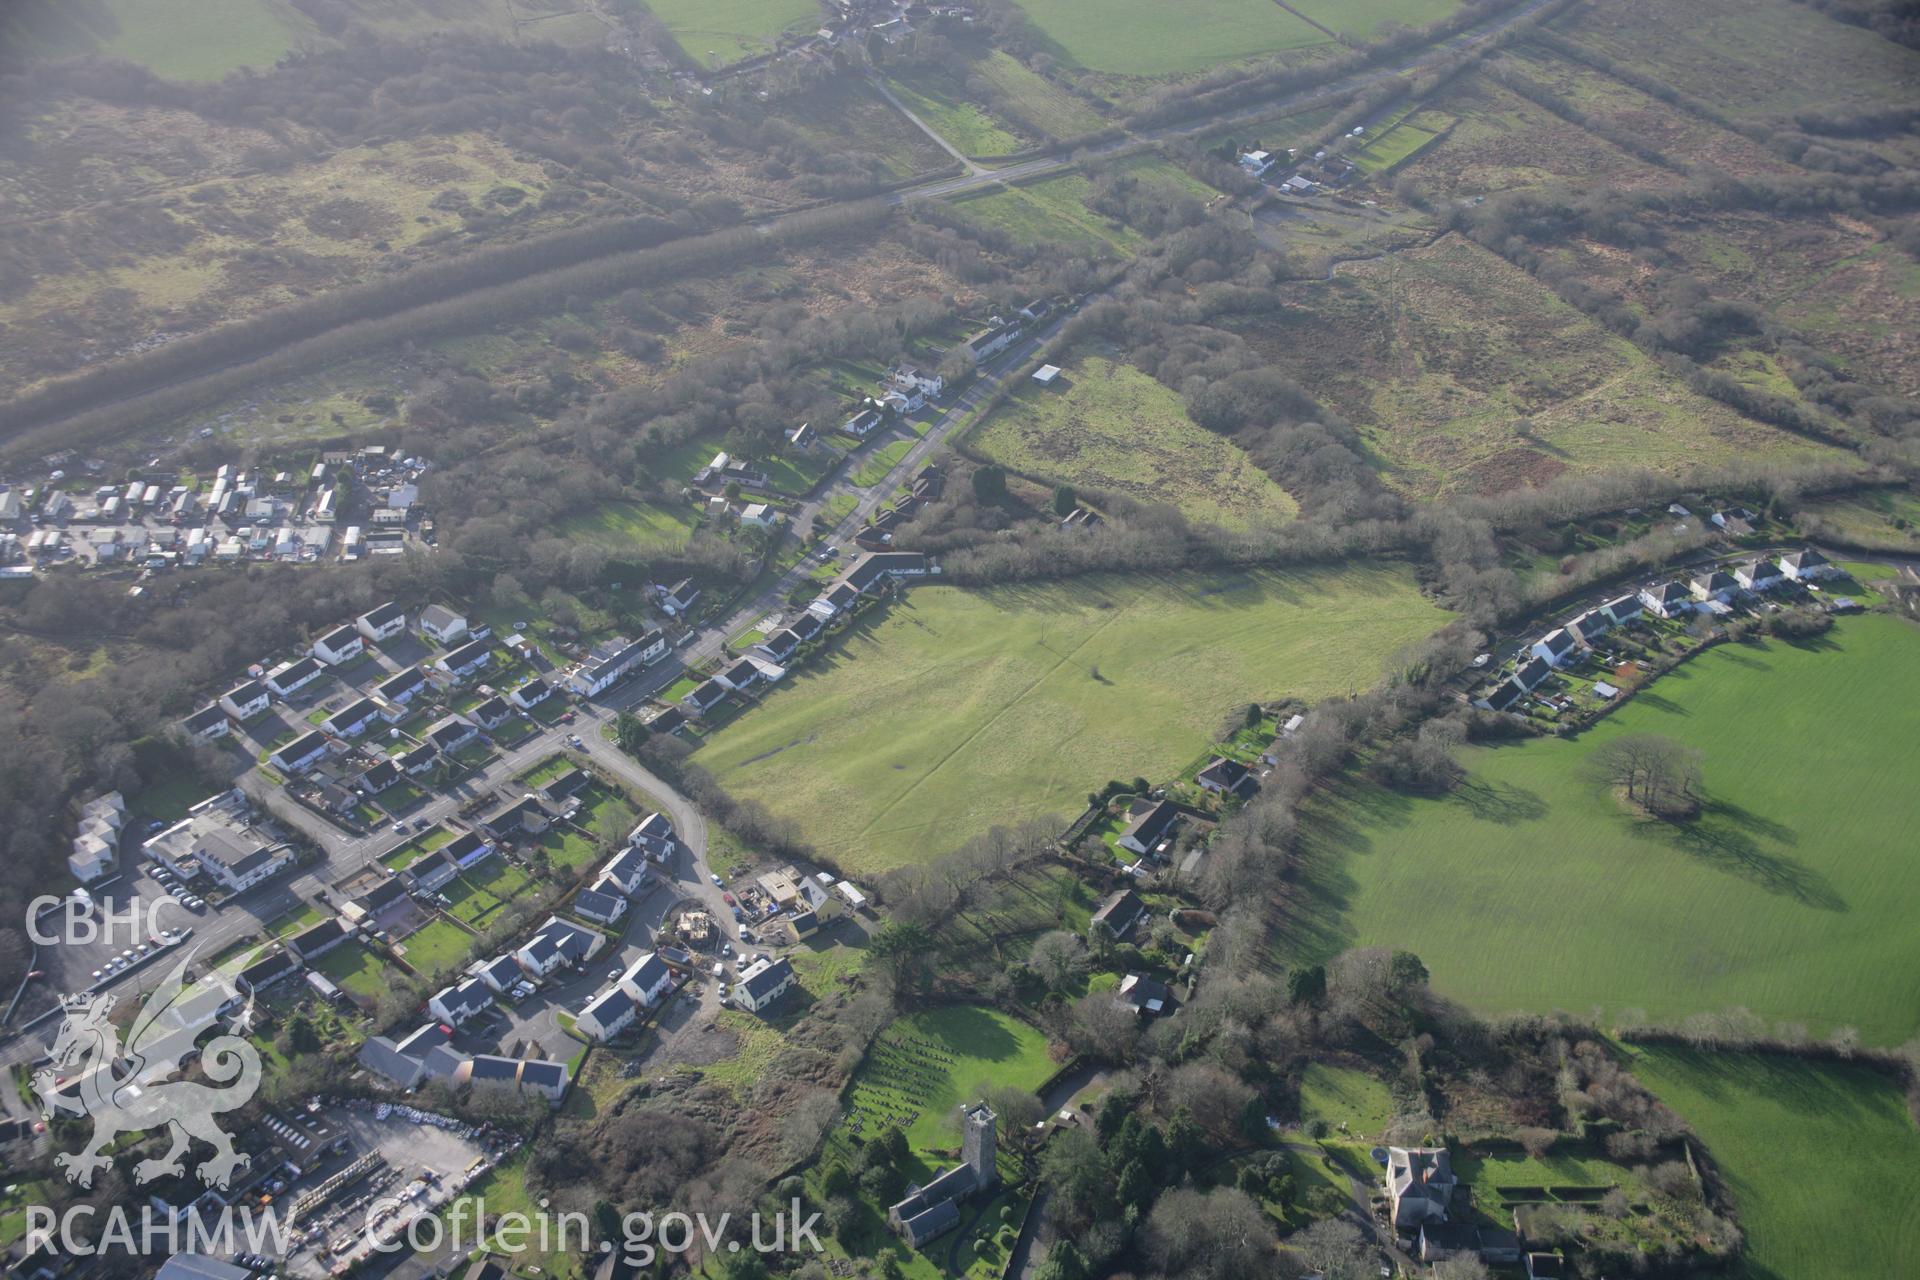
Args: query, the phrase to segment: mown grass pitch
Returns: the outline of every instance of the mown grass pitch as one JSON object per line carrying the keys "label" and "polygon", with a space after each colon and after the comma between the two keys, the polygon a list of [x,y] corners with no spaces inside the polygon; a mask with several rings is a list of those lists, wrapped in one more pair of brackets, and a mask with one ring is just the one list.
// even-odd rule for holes
{"label": "mown grass pitch", "polygon": [[1695,1128],[1733,1192],[1747,1245],[1745,1274],[1759,1280],[1832,1275],[1887,1280],[1920,1274],[1920,1217],[1911,1208],[1920,1198],[1920,1136],[1895,1084],[1866,1067],[1817,1063],[1779,1056],[1635,1046],[1629,1067],[1640,1080]]}
{"label": "mown grass pitch", "polygon": [[[1667,675],[1587,735],[1466,752],[1469,781],[1448,798],[1414,798],[1359,784],[1320,806],[1307,825],[1305,880],[1316,888],[1280,932],[1289,956],[1318,958],[1356,944],[1414,950],[1427,963],[1436,989],[1487,1012],[1562,1009],[1611,1017],[1636,1009],[1663,1023],[1734,1005],[1820,1032],[1849,1023],[1873,1043],[1901,1043],[1920,1025],[1920,995],[1911,978],[1920,963],[1920,865],[1912,856],[1920,823],[1920,630],[1889,616],[1847,619],[1813,644],[1722,645]],[[1663,734],[1703,751],[1708,809],[1696,822],[1675,827],[1632,817],[1587,771],[1594,749],[1626,733]]]}
{"label": "mown grass pitch", "polygon": [[1235,527],[1289,520],[1298,513],[1297,503],[1238,446],[1191,421],[1178,394],[1135,367],[1091,355],[1068,366],[1061,384],[1049,389],[1028,384],[972,433],[971,444],[993,459],[1019,471],[1060,482],[1125,492],[1143,501],[1173,504],[1193,518]]}
{"label": "mown grass pitch", "polygon": [[971,590],[935,585],[914,586],[906,600],[870,617],[812,667],[797,671],[755,707],[718,731],[694,757],[735,793],[799,823],[806,838],[850,871],[871,872],[939,855],[994,824],[1080,811],[1087,793],[1115,777],[1170,777],[1204,751],[1227,713],[1251,700],[1290,695],[1313,698],[1375,684],[1388,655],[1442,625],[1448,617],[1417,593],[1410,573],[1400,566],[1359,566],[1314,572],[1084,578],[1069,582]]}
{"label": "mown grass pitch", "polygon": [[1021,0],[1020,5],[1058,59],[1089,70],[1148,77],[1190,74],[1226,61],[1327,43],[1328,35],[1268,0],[1186,0],[1178,5],[1155,0]]}

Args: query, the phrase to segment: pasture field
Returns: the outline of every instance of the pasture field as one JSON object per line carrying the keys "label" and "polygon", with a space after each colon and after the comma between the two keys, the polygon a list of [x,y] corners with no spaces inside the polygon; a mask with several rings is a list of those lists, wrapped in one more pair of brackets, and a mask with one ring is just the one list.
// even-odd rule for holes
{"label": "pasture field", "polygon": [[1130,249],[1140,243],[1140,237],[1124,225],[1089,209],[1084,201],[1092,192],[1092,184],[1080,174],[1067,174],[1017,186],[1003,186],[956,201],[953,207],[971,218],[1005,232],[1019,240],[1035,244],[1056,244],[1098,254],[1111,249]]}
{"label": "pasture field", "polygon": [[999,1086],[1036,1089],[1056,1070],[1043,1032],[1000,1011],[986,1006],[951,1006],[900,1016],[880,1035],[856,1075],[848,1099],[846,1130],[868,1139],[892,1125],[902,1129],[916,1152],[959,1147],[961,1136],[954,1110],[961,1104],[978,1101],[987,1089]]}
{"label": "pasture field", "polygon": [[1298,514],[1298,504],[1232,441],[1202,428],[1187,416],[1180,395],[1135,367],[1100,356],[1088,356],[1072,364],[1052,389],[1027,384],[971,432],[971,443],[987,456],[1011,469],[1048,480],[1125,493],[1139,500],[1176,506],[1191,518],[1236,527],[1289,520]]}
{"label": "pasture field", "polygon": [[[1872,107],[1909,94],[1920,55],[1791,0],[1703,0],[1677,7],[1657,0],[1622,0],[1618,3],[1572,11],[1553,24],[1561,33],[1642,72],[1678,86],[1711,86],[1710,95],[1718,109],[1740,117],[1768,117],[1812,109],[1841,113]],[[1844,77],[1832,74],[1837,67],[1847,68]]]}
{"label": "pasture field", "polygon": [[5,43],[34,54],[57,57],[88,53],[131,60],[165,79],[211,82],[245,66],[265,71],[298,43],[316,37],[316,27],[285,0],[108,0],[97,6],[57,6],[50,0],[28,0],[18,6],[12,18],[0,18],[0,34]]}
{"label": "pasture field", "polygon": [[1457,0],[1291,0],[1289,6],[1313,21],[1344,35],[1364,40],[1371,37],[1389,23],[1412,27],[1422,27],[1449,16],[1459,5]]}
{"label": "pasture field", "polygon": [[1179,76],[1201,71],[1220,63],[1327,43],[1328,35],[1268,0],[1191,0],[1176,6],[1152,0],[1021,0],[1019,5],[1043,39],[1045,50],[1063,62],[1093,71],[1143,77]]}
{"label": "pasture field", "polygon": [[1626,340],[1609,333],[1517,268],[1456,234],[1423,248],[1341,268],[1332,280],[1301,283],[1283,293],[1286,304],[1245,332],[1254,347],[1356,426],[1399,488],[1424,497],[1454,491],[1497,492],[1526,483],[1544,483],[1563,472],[1622,466],[1674,470],[1764,456],[1793,460],[1843,460],[1844,454],[1759,423],[1689,390]]}
{"label": "pasture field", "polygon": [[969,65],[969,72],[992,85],[997,97],[1024,120],[1058,138],[1071,137],[1101,129],[1107,122],[1095,107],[1036,73],[1004,51],[994,50],[985,57]]}
{"label": "pasture field", "polygon": [[1800,1277],[1841,1276],[1888,1280],[1920,1274],[1920,1218],[1909,1210],[1920,1193],[1920,1136],[1895,1084],[1866,1067],[1805,1061],[1785,1056],[1729,1052],[1704,1053],[1671,1046],[1628,1046],[1630,1071],[1695,1128],[1733,1192],[1747,1247],[1743,1274],[1753,1280],[1796,1280]]}
{"label": "pasture field", "polygon": [[1068,583],[972,590],[925,584],[852,630],[813,668],[793,673],[756,708],[716,731],[694,757],[736,795],[798,822],[810,840],[853,872],[872,872],[943,853],[995,823],[1079,812],[1087,792],[1113,777],[1163,777],[1179,772],[1206,748],[1225,713],[1251,700],[1290,695],[1309,699],[1374,683],[1390,654],[1445,623],[1449,616],[1421,597],[1403,566],[1375,565],[1312,572],[1080,578]]}
{"label": "pasture field", "polygon": [[821,11],[812,0],[645,0],[647,8],[659,19],[691,60],[712,70],[770,50],[778,36],[789,31],[810,31],[820,25]]}
{"label": "pasture field", "polygon": [[694,527],[694,513],[691,507],[670,507],[644,501],[615,501],[564,519],[556,528],[557,536],[598,546],[614,557],[626,555],[641,556],[683,548]]}
{"label": "pasture field", "polygon": [[1005,155],[1026,146],[1026,140],[992,115],[988,108],[965,97],[965,87],[941,71],[916,69],[888,77],[890,86],[908,107],[962,153],[972,156]]}
{"label": "pasture field", "polygon": [[1395,1114],[1392,1096],[1386,1084],[1366,1071],[1314,1061],[1305,1068],[1300,1086],[1300,1112],[1302,1121],[1321,1120],[1332,1131],[1344,1130],[1357,1140],[1371,1140],[1382,1133]]}
{"label": "pasture field", "polygon": [[[1611,1018],[1637,1010],[1662,1023],[1737,1004],[1772,1022],[1798,1022],[1819,1033],[1851,1024],[1872,1044],[1900,1043],[1920,1026],[1920,996],[1908,979],[1920,957],[1912,920],[1920,907],[1920,870],[1911,857],[1913,831],[1920,828],[1920,794],[1907,784],[1920,757],[1920,630],[1888,615],[1848,618],[1811,644],[1721,645],[1671,672],[1583,736],[1465,751],[1468,780],[1447,798],[1415,798],[1359,783],[1319,806],[1306,826],[1305,893],[1281,933],[1289,956],[1319,958],[1350,946],[1389,945],[1413,950],[1429,965],[1436,989],[1484,1012],[1567,1010]],[[1632,817],[1588,772],[1594,749],[1627,733],[1663,734],[1703,752],[1707,809],[1694,823],[1675,826]]]}

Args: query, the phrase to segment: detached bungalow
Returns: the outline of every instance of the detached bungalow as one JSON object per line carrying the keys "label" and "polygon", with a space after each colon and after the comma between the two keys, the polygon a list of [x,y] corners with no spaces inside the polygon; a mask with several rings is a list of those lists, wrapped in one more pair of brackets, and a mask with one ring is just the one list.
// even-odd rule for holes
{"label": "detached bungalow", "polygon": [[1092,917],[1092,923],[1103,925],[1116,939],[1124,941],[1132,932],[1145,913],[1144,903],[1132,889],[1123,889],[1109,895]]}
{"label": "detached bungalow", "polygon": [[423,743],[398,757],[397,762],[403,772],[411,777],[418,777],[431,771],[436,767],[438,756],[436,748],[430,743]]}
{"label": "detached bungalow", "polygon": [[521,833],[535,835],[545,832],[550,824],[551,817],[536,796],[526,795],[483,820],[483,826],[497,839],[506,839]]}
{"label": "detached bungalow", "polygon": [[1514,681],[1527,691],[1535,689],[1551,675],[1553,667],[1544,660],[1536,657],[1520,664],[1513,677]]}
{"label": "detached bungalow", "polygon": [[1169,846],[1181,822],[1181,813],[1175,805],[1168,801],[1163,800],[1155,803],[1137,802],[1131,811],[1128,825],[1115,841],[1118,846],[1144,856],[1164,850]]}
{"label": "detached bungalow", "polygon": [[667,587],[656,589],[656,598],[659,605],[669,616],[678,617],[690,610],[699,599],[702,591],[689,579],[683,579]]}
{"label": "detached bungalow", "polygon": [[433,893],[452,880],[458,871],[458,867],[444,849],[436,849],[419,855],[401,870],[400,875],[417,893]]}
{"label": "detached bungalow", "polygon": [[730,694],[730,688],[715,679],[708,679],[697,686],[682,697],[682,703],[697,714],[706,715],[724,703]]}
{"label": "detached bungalow", "polygon": [[514,712],[505,699],[497,695],[487,699],[471,709],[468,714],[481,728],[491,731],[512,718]]}
{"label": "detached bungalow", "polygon": [[494,846],[484,837],[475,831],[465,831],[439,849],[461,869],[469,868],[483,861],[495,852]]}
{"label": "detached bungalow", "polygon": [[287,950],[305,964],[309,964],[348,941],[352,935],[337,919],[329,918],[295,934],[286,940]]}
{"label": "detached bungalow", "polygon": [[1138,973],[1128,973],[1117,987],[1115,1003],[1141,1017],[1154,1017],[1170,1012],[1173,1006],[1172,993],[1166,985],[1150,976]]}
{"label": "detached bungalow", "polygon": [[1226,757],[1215,757],[1196,777],[1197,784],[1204,790],[1221,795],[1231,795],[1244,798],[1258,789],[1258,785],[1249,768],[1240,762]]}
{"label": "detached bungalow", "polygon": [[1510,710],[1525,697],[1527,690],[1519,684],[1515,678],[1511,677],[1501,683],[1488,693],[1475,701],[1474,705],[1482,709],[1495,712],[1505,712]]}
{"label": "detached bungalow", "polygon": [[337,737],[350,739],[360,737],[376,720],[383,719],[380,706],[371,699],[363,697],[334,713],[323,722],[323,728],[329,733]]}
{"label": "detached bungalow", "polygon": [[477,738],[478,728],[457,714],[446,718],[431,727],[425,735],[426,743],[442,754],[454,752]]}
{"label": "detached bungalow", "polygon": [[761,679],[761,672],[751,662],[743,658],[735,662],[713,676],[713,680],[729,689],[743,691],[751,687]]}
{"label": "detached bungalow", "polygon": [[798,648],[802,642],[798,633],[789,627],[775,632],[754,647],[769,659],[777,663],[785,663]]}
{"label": "detached bungalow", "polygon": [[550,698],[555,690],[543,677],[535,676],[530,678],[508,694],[507,699],[523,710],[529,710]]}
{"label": "detached bungalow", "polygon": [[394,705],[405,706],[426,684],[425,676],[417,666],[402,671],[380,682],[375,688],[376,694],[384,700]]}

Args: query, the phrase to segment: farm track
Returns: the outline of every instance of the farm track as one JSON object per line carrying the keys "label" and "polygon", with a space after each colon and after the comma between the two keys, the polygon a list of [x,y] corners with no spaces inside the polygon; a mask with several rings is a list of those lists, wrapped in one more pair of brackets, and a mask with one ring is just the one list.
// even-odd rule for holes
{"label": "farm track", "polygon": [[[1345,97],[1366,86],[1416,70],[1444,56],[1491,40],[1554,1],[1531,0],[1482,26],[1441,41],[1393,65],[1371,69],[1324,86],[1136,133],[1074,155],[1044,156],[993,169],[940,179],[878,197],[891,206],[964,194],[996,184],[1077,168],[1082,160],[1109,159],[1239,122],[1296,111],[1329,99]],[[134,403],[149,395],[177,390],[191,397],[196,384],[275,359],[283,352],[267,351],[214,363],[194,373],[142,382],[50,414],[15,421],[16,408],[0,403],[0,452],[38,447],[62,425],[86,415]],[[319,330],[301,340],[311,341],[363,325],[400,319],[428,307],[442,308],[487,289],[499,289],[536,280],[628,251],[618,250],[449,294],[422,305],[407,305]],[[756,230],[769,234],[828,209],[852,208],[875,198],[870,196],[818,205],[754,224]],[[284,378],[337,363],[357,353],[334,349],[301,369],[275,368],[270,376]],[[685,242],[676,238],[651,247],[664,248]],[[219,388],[208,389],[209,400],[221,393]]]}

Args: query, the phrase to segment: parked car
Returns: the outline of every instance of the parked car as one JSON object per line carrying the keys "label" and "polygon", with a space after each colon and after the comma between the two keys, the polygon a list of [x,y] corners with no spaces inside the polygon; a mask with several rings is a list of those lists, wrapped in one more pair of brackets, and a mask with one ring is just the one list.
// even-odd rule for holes
{"label": "parked car", "polygon": [[724,887],[724,881],[721,876],[716,873],[710,873],[710,878],[713,884],[717,887]]}

